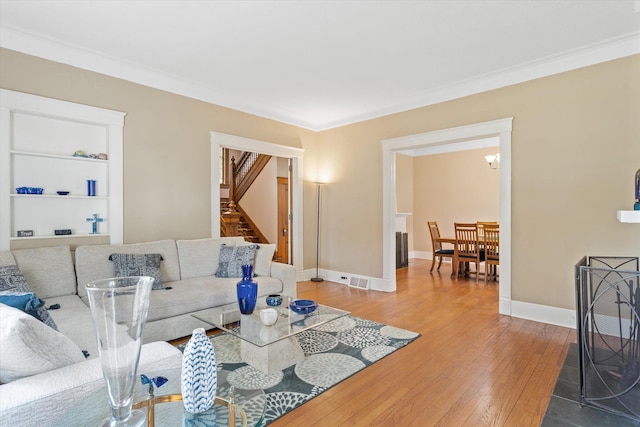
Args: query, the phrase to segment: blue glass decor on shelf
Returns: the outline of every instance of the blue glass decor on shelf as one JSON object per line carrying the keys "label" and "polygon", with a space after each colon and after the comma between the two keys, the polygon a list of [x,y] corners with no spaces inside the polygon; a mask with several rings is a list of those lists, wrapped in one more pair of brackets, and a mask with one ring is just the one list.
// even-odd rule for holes
{"label": "blue glass decor on shelf", "polygon": [[87,180],[87,196],[96,196],[96,180]]}
{"label": "blue glass decor on shelf", "polygon": [[242,265],[242,273],[243,275],[242,280],[237,283],[237,298],[241,314],[252,314],[254,310],[257,300],[257,288],[258,286],[256,281],[252,279],[253,275],[253,265]]}
{"label": "blue glass decor on shelf", "polygon": [[210,409],[213,405],[215,400],[217,385],[217,370],[214,349],[212,344],[205,332],[204,328],[198,328],[193,331],[192,336],[186,345],[183,354],[181,378],[181,390],[183,403],[186,411],[190,413],[196,414],[204,412]]}
{"label": "blue glass decor on shelf", "polygon": [[86,222],[91,222],[92,224],[92,233],[90,234],[98,234],[98,231],[97,226],[99,222],[103,222],[105,220],[102,218],[98,218],[98,214],[94,213],[91,218],[86,218]]}

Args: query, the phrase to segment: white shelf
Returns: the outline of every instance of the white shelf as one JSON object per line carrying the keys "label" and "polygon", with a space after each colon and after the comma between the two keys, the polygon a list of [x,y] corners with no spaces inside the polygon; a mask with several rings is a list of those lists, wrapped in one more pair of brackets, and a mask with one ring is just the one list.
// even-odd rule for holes
{"label": "white shelf", "polygon": [[[123,243],[123,129],[125,113],[7,90],[0,88],[0,250],[12,249],[10,242],[46,239],[67,239],[106,236],[112,244]],[[103,234],[90,234],[91,224],[86,221],[93,213],[104,219],[97,230]],[[18,187],[39,187],[44,189],[44,194],[17,194]],[[72,155],[80,150],[88,154],[107,154],[108,160]],[[87,180],[92,180],[97,183],[96,196],[87,196]],[[73,235],[56,235],[52,232],[57,229],[72,229]],[[35,236],[16,237],[19,230],[31,230]],[[69,191],[69,195],[57,195],[56,191]]]}
{"label": "white shelf", "polygon": [[40,199],[44,198],[67,199],[78,199],[101,200],[107,200],[110,198],[103,196],[97,196],[75,195],[70,195],[72,194],[67,195],[49,194],[44,193],[42,194],[21,194],[13,193],[9,196],[19,198],[29,198]]}
{"label": "white shelf", "polygon": [[85,157],[69,155],[63,155],[46,153],[42,153],[26,151],[19,151],[13,150],[9,153],[13,155],[26,156],[31,156],[45,158],[58,159],[80,161],[99,162],[103,163],[107,163],[109,161],[97,158]]}
{"label": "white shelf", "polygon": [[50,239],[73,238],[98,237],[109,236],[111,235],[108,233],[98,233],[96,234],[81,234],[59,235],[44,235],[24,237],[10,237],[10,240],[14,241],[21,240],[27,240]]}
{"label": "white shelf", "polygon": [[627,223],[640,223],[640,211],[636,210],[621,210],[617,211],[617,217],[620,222]]}

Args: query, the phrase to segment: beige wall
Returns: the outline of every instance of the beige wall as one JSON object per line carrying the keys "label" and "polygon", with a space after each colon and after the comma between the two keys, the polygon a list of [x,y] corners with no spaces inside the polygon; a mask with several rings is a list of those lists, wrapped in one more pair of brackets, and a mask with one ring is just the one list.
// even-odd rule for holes
{"label": "beige wall", "polygon": [[300,130],[295,127],[121,80],[3,49],[0,52],[0,86],[8,89],[126,112],[124,132],[124,242],[135,242],[169,238],[198,238],[211,236],[210,130],[301,148]]}
{"label": "beige wall", "polygon": [[270,243],[277,243],[277,211],[278,207],[277,198],[277,175],[278,157],[272,157],[248,190],[238,203],[245,211]]}
{"label": "beige wall", "polygon": [[499,221],[499,170],[490,168],[484,157],[499,152],[498,147],[494,147],[417,157],[414,160],[414,192],[413,225],[415,234],[413,250],[431,252],[432,248],[429,231],[426,225],[427,221],[437,221],[441,235],[452,237],[454,233],[454,222]]}
{"label": "beige wall", "polygon": [[633,206],[633,177],[640,164],[640,55],[630,57],[468,97],[317,133],[86,71],[5,50],[0,50],[0,87],[128,112],[125,121],[125,241],[131,242],[167,238],[202,238],[210,233],[209,131],[213,130],[305,149],[304,220],[304,268],[315,266],[315,186],[310,183],[322,175],[330,182],[323,189],[321,268],[382,278],[382,159],[381,140],[513,116],[512,169],[512,299],[564,308],[574,307],[572,266],[581,255],[640,255],[640,225],[617,223],[615,211]]}
{"label": "beige wall", "polygon": [[327,205],[341,207],[339,214],[329,215],[326,240],[332,243],[321,252],[325,268],[382,277],[382,178],[381,140],[514,116],[512,139],[512,300],[572,309],[574,305],[572,266],[583,255],[623,255],[640,256],[640,224],[620,224],[616,219],[617,209],[630,209],[633,202],[633,178],[640,162],[640,55],[625,58],[402,113],[322,132],[319,136],[319,146],[326,153],[334,153],[338,167]]}

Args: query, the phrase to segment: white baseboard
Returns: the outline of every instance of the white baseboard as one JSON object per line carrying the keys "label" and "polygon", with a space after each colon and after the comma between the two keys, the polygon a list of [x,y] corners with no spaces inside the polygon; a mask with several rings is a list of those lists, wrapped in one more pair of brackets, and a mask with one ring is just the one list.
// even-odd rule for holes
{"label": "white baseboard", "polygon": [[409,251],[409,259],[415,258],[418,259],[431,259],[431,252],[419,251]]}
{"label": "white baseboard", "polygon": [[[362,279],[368,282],[367,290],[373,290],[377,291],[390,292],[390,281],[382,278],[378,278],[367,276],[344,272],[322,269],[318,269],[318,275],[325,280],[349,286],[352,278]],[[297,273],[297,281],[307,281],[316,276],[316,268],[300,271]]]}
{"label": "white baseboard", "polygon": [[511,316],[525,319],[569,328],[576,329],[576,314],[575,310],[561,308],[541,305],[518,301],[510,301],[510,308]]}
{"label": "white baseboard", "polygon": [[[414,258],[419,259],[423,259],[432,260],[433,258],[433,253],[429,251],[410,251],[409,254],[409,259]],[[447,263],[451,264],[452,260],[451,258],[444,258],[442,263]]]}
{"label": "white baseboard", "polygon": [[[351,273],[339,272],[330,270],[322,269],[318,269],[318,276],[325,280],[337,283],[342,284],[348,285],[350,277],[355,276]],[[297,277],[297,281],[308,281],[316,276],[316,269],[315,268],[299,271]],[[366,276],[356,276],[361,277],[366,278]]]}

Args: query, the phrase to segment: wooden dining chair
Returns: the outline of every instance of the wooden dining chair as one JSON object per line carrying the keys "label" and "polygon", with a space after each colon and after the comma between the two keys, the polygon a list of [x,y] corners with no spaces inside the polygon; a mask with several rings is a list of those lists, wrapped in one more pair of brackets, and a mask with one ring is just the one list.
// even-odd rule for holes
{"label": "wooden dining chair", "polygon": [[430,271],[432,272],[437,258],[439,261],[437,271],[439,271],[442,263],[443,258],[451,258],[453,263],[454,249],[443,249],[442,242],[438,240],[440,238],[440,234],[438,226],[436,221],[427,221],[432,243],[432,262]]}
{"label": "wooden dining chair", "polygon": [[484,229],[485,225],[498,225],[498,222],[496,221],[477,221],[478,229],[478,234],[481,241],[484,234]]}
{"label": "wooden dining chair", "polygon": [[488,277],[490,274],[493,280],[497,280],[497,268],[499,265],[499,226],[496,224],[485,224],[484,229],[484,242],[483,244],[485,260],[485,283],[487,283]]}
{"label": "wooden dining chair", "polygon": [[476,283],[478,279],[480,263],[484,261],[484,251],[481,250],[478,235],[478,225],[475,223],[454,223],[456,243],[455,245],[454,262],[457,266],[458,278],[465,273],[467,264],[474,263],[476,270]]}

